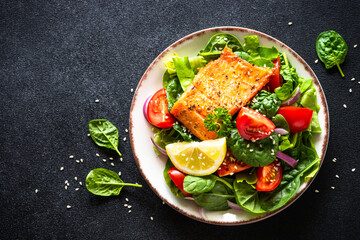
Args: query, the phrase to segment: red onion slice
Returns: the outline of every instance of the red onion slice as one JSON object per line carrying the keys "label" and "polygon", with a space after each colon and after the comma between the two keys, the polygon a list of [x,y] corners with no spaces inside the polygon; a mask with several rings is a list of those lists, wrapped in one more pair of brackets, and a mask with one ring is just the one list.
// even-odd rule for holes
{"label": "red onion slice", "polygon": [[289,156],[279,151],[277,153],[277,158],[281,159],[287,163],[294,168],[295,168],[298,162],[296,160]]}
{"label": "red onion slice", "polygon": [[283,102],[281,106],[290,106],[297,102],[297,101],[299,98],[301,94],[301,91],[299,87],[298,87],[293,95],[285,101]]}
{"label": "red onion slice", "polygon": [[276,134],[285,135],[289,133],[288,131],[282,128],[275,128],[275,130],[274,130]]}
{"label": "red onion slice", "polygon": [[151,99],[153,95],[152,95],[148,97],[144,103],[143,108],[143,114],[146,120],[148,121],[147,115],[147,111],[149,102]]}
{"label": "red onion slice", "polygon": [[228,206],[233,209],[236,210],[245,211],[243,209],[239,207],[236,203],[230,202],[232,201],[227,200]]}
{"label": "red onion slice", "polygon": [[166,150],[162,148],[157,144],[156,143],[154,139],[153,138],[152,136],[151,138],[150,138],[153,144],[158,151],[162,154],[166,156],[167,156],[167,154]]}

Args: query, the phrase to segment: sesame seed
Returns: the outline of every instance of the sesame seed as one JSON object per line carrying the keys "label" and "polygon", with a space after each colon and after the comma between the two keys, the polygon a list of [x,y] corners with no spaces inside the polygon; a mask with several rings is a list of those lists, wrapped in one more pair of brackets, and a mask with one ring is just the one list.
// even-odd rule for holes
{"label": "sesame seed", "polygon": [[352,79],[351,77],[351,81],[355,81],[355,80],[354,76]]}
{"label": "sesame seed", "polygon": [[102,159],[103,162],[106,162],[106,159]]}
{"label": "sesame seed", "polygon": [[129,208],[129,209],[133,207],[130,205],[128,205],[127,208]]}
{"label": "sesame seed", "polygon": [[72,207],[69,205],[66,206],[68,210],[69,209]]}
{"label": "sesame seed", "polygon": [[250,146],[250,144],[247,144],[246,147],[249,148]]}
{"label": "sesame seed", "polygon": [[66,184],[64,188],[65,188],[66,191],[68,188],[68,186]]}
{"label": "sesame seed", "polygon": [[335,187],[333,186],[331,186],[331,189],[335,189]]}
{"label": "sesame seed", "polygon": [[128,202],[130,200],[128,198],[124,198],[126,199],[124,200]]}
{"label": "sesame seed", "polygon": [[90,137],[90,133],[88,133],[87,136]]}
{"label": "sesame seed", "polygon": [[335,175],[336,178],[339,178],[339,175]]}
{"label": "sesame seed", "polygon": [[83,185],[82,182],[78,182],[80,183],[78,184],[82,186]]}
{"label": "sesame seed", "polygon": [[79,179],[76,177],[74,177],[74,180],[77,181]]}
{"label": "sesame seed", "polygon": [[124,137],[123,139],[124,143],[126,141],[126,137]]}
{"label": "sesame seed", "polygon": [[130,91],[133,92],[134,91],[132,87]]}
{"label": "sesame seed", "polygon": [[113,168],[115,166],[113,162],[110,163],[110,164]]}
{"label": "sesame seed", "polygon": [[251,152],[255,151],[253,149],[249,149],[250,153]]}
{"label": "sesame seed", "polygon": [[80,188],[75,188],[75,191],[78,191],[79,189]]}
{"label": "sesame seed", "polygon": [[125,129],[126,134],[128,131],[128,129]]}
{"label": "sesame seed", "polygon": [[335,163],[337,159],[335,158],[334,158],[331,160]]}
{"label": "sesame seed", "polygon": [[162,204],[165,205],[165,203],[166,202],[162,201]]}
{"label": "sesame seed", "polygon": [[346,103],[345,105],[344,103],[343,106],[346,110],[347,106]]}
{"label": "sesame seed", "polygon": [[114,159],[111,157],[108,159],[112,161]]}
{"label": "sesame seed", "polygon": [[99,103],[100,101],[101,100],[97,99],[96,98],[95,103]]}
{"label": "sesame seed", "polygon": [[120,161],[123,162],[123,158],[120,158]]}
{"label": "sesame seed", "polygon": [[77,161],[75,162],[79,164],[80,162],[80,160],[75,160]]}
{"label": "sesame seed", "polygon": [[356,168],[354,168],[350,171],[355,172]]}
{"label": "sesame seed", "polygon": [[275,139],[274,141],[273,139],[273,145],[277,144],[276,143]]}
{"label": "sesame seed", "polygon": [[66,181],[63,183],[68,184],[68,180],[64,180]]}
{"label": "sesame seed", "polygon": [[64,169],[64,167],[60,167],[60,171],[63,171]]}
{"label": "sesame seed", "polygon": [[124,207],[127,207],[128,205],[129,204],[124,204]]}
{"label": "sesame seed", "polygon": [[129,210],[128,212],[130,215],[131,211],[131,210]]}
{"label": "sesame seed", "polygon": [[69,158],[72,159],[75,157],[72,155],[70,155]]}
{"label": "sesame seed", "polygon": [[80,159],[80,162],[83,163],[84,161],[84,159]]}
{"label": "sesame seed", "polygon": [[349,92],[350,93],[352,93],[352,89],[350,87]]}
{"label": "sesame seed", "polygon": [[318,191],[316,188],[315,193],[319,193],[319,189]]}
{"label": "sesame seed", "polygon": [[291,22],[289,22],[288,25],[290,26],[294,23]]}
{"label": "sesame seed", "polygon": [[356,44],[352,47],[357,48],[358,45]]}
{"label": "sesame seed", "polygon": [[37,189],[35,189],[35,193],[38,193],[40,191]]}
{"label": "sesame seed", "polygon": [[152,216],[151,215],[150,219],[152,222],[154,220]]}
{"label": "sesame seed", "polygon": [[69,186],[71,184],[67,183],[66,185]]}
{"label": "sesame seed", "polygon": [[315,61],[315,64],[317,64],[319,60],[317,58]]}
{"label": "sesame seed", "polygon": [[119,170],[118,175],[121,176],[121,171],[120,172]]}
{"label": "sesame seed", "polygon": [[97,152],[96,155],[98,158],[100,156]]}

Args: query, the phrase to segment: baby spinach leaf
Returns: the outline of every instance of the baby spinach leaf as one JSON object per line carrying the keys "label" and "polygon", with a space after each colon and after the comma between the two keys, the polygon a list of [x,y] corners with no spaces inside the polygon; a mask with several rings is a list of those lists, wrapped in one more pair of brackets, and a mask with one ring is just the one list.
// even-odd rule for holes
{"label": "baby spinach leaf", "polygon": [[170,112],[174,104],[178,99],[184,91],[183,90],[179,80],[177,77],[174,77],[167,81],[166,88],[165,87],[166,93],[168,106],[169,112]]}
{"label": "baby spinach leaf", "polygon": [[200,51],[198,55],[203,56],[208,61],[213,60],[219,57],[221,53],[222,50],[227,46],[234,52],[239,51],[243,51],[243,48],[241,43],[236,37],[231,34],[223,33],[219,33],[212,36],[206,45],[204,49]]}
{"label": "baby spinach leaf", "polygon": [[241,182],[245,181],[247,183],[251,185],[256,183],[257,181],[257,176],[254,170],[256,169],[254,168],[249,169],[244,171],[242,171],[236,174],[236,180],[237,182]]}
{"label": "baby spinach leaf", "polygon": [[113,171],[102,168],[98,168],[90,171],[86,178],[86,188],[92,193],[96,195],[103,196],[114,196],[119,195],[123,187],[126,186],[142,187],[142,185],[137,184],[125,183],[121,180],[117,173],[113,172]]}
{"label": "baby spinach leaf", "polygon": [[281,101],[280,100],[277,96],[276,94],[261,90],[252,100],[250,103],[249,107],[252,109],[257,110],[262,114],[269,118],[273,117],[277,112],[281,105]]}
{"label": "baby spinach leaf", "polygon": [[313,83],[313,79],[307,79],[300,77],[299,78],[299,83],[301,94],[305,93],[312,85]]}
{"label": "baby spinach leaf", "polygon": [[342,77],[344,77],[344,72],[343,74],[341,67],[340,69],[340,64],[344,62],[347,54],[348,48],[347,44],[341,36],[341,35],[336,32],[332,30],[328,30],[319,34],[316,41],[316,48],[317,54],[319,58],[324,64],[327,69],[334,67],[336,65]]}
{"label": "baby spinach leaf", "polygon": [[285,100],[289,98],[296,90],[299,84],[299,77],[296,71],[296,68],[288,66],[289,65],[281,65],[281,68],[280,73],[282,76],[285,82],[284,83],[281,87],[276,88],[275,91],[276,94],[280,100]]}
{"label": "baby spinach leaf", "polygon": [[266,212],[266,211],[262,209],[260,203],[259,192],[250,185],[245,182],[240,182],[234,181],[234,186],[235,198],[238,205],[243,209],[249,212],[256,213],[262,213]]}
{"label": "baby spinach leaf", "polygon": [[187,192],[192,194],[196,193],[197,194],[207,192],[211,190],[212,190],[215,185],[216,181],[216,177],[213,175],[203,176],[203,177],[187,175],[184,179],[184,184],[183,182],[184,190]]}
{"label": "baby spinach leaf", "polygon": [[314,133],[320,133],[322,132],[318,118],[318,114],[317,112],[313,112],[312,118],[310,126],[311,126],[311,132]]}
{"label": "baby spinach leaf", "polygon": [[280,114],[277,114],[271,119],[273,123],[274,123],[277,128],[282,128],[288,131],[289,133],[290,131],[290,129],[288,124],[285,118]]}
{"label": "baby spinach leaf", "polygon": [[185,92],[186,87],[191,84],[192,81],[195,75],[190,65],[190,63],[188,58],[187,56],[185,57],[174,57],[173,60],[176,71],[176,73],[180,82],[182,88]]}
{"label": "baby spinach leaf", "polygon": [[234,194],[232,190],[228,188],[221,182],[217,181],[211,191],[203,193],[197,194],[193,194],[194,201],[200,206],[208,210],[213,211],[218,211],[230,209],[229,208],[227,201],[234,198]]}
{"label": "baby spinach leaf", "polygon": [[313,87],[309,89],[301,96],[300,103],[303,107],[311,109],[317,112],[319,111],[320,107],[317,103],[317,95],[316,91],[314,87]]}
{"label": "baby spinach leaf", "polygon": [[279,54],[278,50],[274,47],[265,47],[259,46],[257,50],[259,54],[260,57],[270,60],[272,60],[277,58]]}
{"label": "baby spinach leaf", "polygon": [[163,171],[163,176],[167,185],[172,193],[177,197],[181,198],[185,198],[184,194],[181,191],[175,184],[170,177],[168,173],[169,170],[174,167],[174,166],[169,158],[168,158]]}
{"label": "baby spinach leaf", "polygon": [[237,129],[232,129],[229,136],[227,140],[228,146],[231,150],[233,155],[237,160],[242,161],[250,166],[259,167],[267,165],[271,163],[275,160],[278,148],[279,139],[276,133],[274,132],[268,137],[262,140],[254,142],[246,140],[241,137]]}
{"label": "baby spinach leaf", "polygon": [[108,120],[104,119],[94,119],[96,120],[91,120],[89,123],[89,129],[90,135],[94,142],[99,146],[109,148],[116,151],[119,155],[120,156],[122,155],[121,154],[118,149],[118,140],[119,136],[117,128],[110,122]]}
{"label": "baby spinach leaf", "polygon": [[182,140],[188,142],[199,141],[199,139],[192,134],[188,129],[179,123],[173,125],[173,129],[178,132],[178,134],[184,139]]}
{"label": "baby spinach leaf", "polygon": [[259,45],[259,41],[258,36],[254,35],[248,35],[244,37],[244,51],[250,55],[252,56],[256,55],[255,56],[259,54],[257,50],[260,44]]}

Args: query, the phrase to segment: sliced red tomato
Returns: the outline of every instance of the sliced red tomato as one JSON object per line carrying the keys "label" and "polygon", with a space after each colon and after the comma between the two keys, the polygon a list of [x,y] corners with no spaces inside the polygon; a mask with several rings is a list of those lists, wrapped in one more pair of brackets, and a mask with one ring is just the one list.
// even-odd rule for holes
{"label": "sliced red tomato", "polygon": [[267,137],[274,131],[275,127],[274,123],[270,121],[270,120],[260,113],[252,109],[243,106],[238,115],[236,124],[240,135],[245,139],[255,141],[263,139]]}
{"label": "sliced red tomato", "polygon": [[170,169],[169,169],[168,173],[170,177],[174,183],[181,191],[184,195],[185,197],[189,197],[192,196],[191,194],[184,191],[183,185],[184,179],[186,175],[187,174],[185,174],[177,169],[178,168],[174,167]]}
{"label": "sliced red tomato", "polygon": [[258,180],[257,181],[255,185],[256,189],[259,191],[271,191],[275,189],[280,183],[282,178],[282,170],[281,163],[277,160],[274,161],[274,162],[270,164],[263,167],[258,167],[256,170]]}
{"label": "sliced red tomato", "polygon": [[153,95],[148,104],[147,111],[147,118],[150,123],[155,126],[161,128],[168,128],[173,126],[173,125],[176,121],[174,117],[169,113],[165,89],[160,89]]}
{"label": "sliced red tomato", "polygon": [[297,107],[287,106],[285,107],[280,107],[278,111],[278,114],[280,114],[285,118],[289,125],[291,133],[295,133],[300,132],[306,129],[307,129],[311,122],[313,111],[313,110],[305,108]]}
{"label": "sliced red tomato", "polygon": [[276,59],[272,60],[273,64],[274,62],[273,73],[270,77],[270,80],[266,86],[268,86],[270,91],[270,92],[274,92],[275,89],[281,85],[281,80],[280,69],[281,65],[280,61],[280,57],[277,57]]}
{"label": "sliced red tomato", "polygon": [[226,157],[225,158],[220,166],[217,171],[217,174],[221,177],[234,174],[235,173],[251,168],[252,167],[248,165],[241,161],[239,161],[235,158],[233,156],[231,152],[232,151],[227,151]]}

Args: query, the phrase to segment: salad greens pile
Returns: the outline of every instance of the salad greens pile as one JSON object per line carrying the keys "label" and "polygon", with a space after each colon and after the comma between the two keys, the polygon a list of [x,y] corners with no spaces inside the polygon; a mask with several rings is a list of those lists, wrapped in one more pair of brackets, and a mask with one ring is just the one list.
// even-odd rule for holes
{"label": "salad greens pile", "polygon": [[[200,51],[196,57],[180,57],[175,55],[171,60],[165,63],[166,70],[163,76],[163,86],[166,91],[169,111],[191,82],[199,68],[203,67],[210,61],[218,58],[226,46],[241,58],[252,64],[263,67],[274,67],[273,60],[280,57],[280,74],[283,79],[283,84],[272,93],[265,91],[260,91],[249,104],[249,108],[256,110],[271,120],[277,128],[285,129],[287,134],[279,135],[274,132],[267,138],[257,141],[249,141],[240,136],[234,120],[236,116],[232,117],[227,110],[220,108],[215,109],[213,113],[207,116],[204,123],[208,130],[216,132],[218,137],[227,137],[227,148],[231,150],[233,156],[238,160],[250,165],[250,169],[225,177],[219,177],[216,173],[203,177],[187,175],[184,179],[184,192],[191,193],[194,201],[200,206],[206,209],[215,211],[229,209],[228,201],[235,202],[244,210],[254,213],[263,213],[276,210],[285,205],[297,192],[302,182],[307,181],[315,175],[319,168],[320,161],[313,142],[313,134],[322,133],[317,116],[319,108],[316,102],[316,90],[313,85],[313,80],[300,77],[284,53],[280,53],[275,47],[266,47],[260,46],[259,38],[255,35],[244,36],[244,45],[235,36],[225,33],[219,33],[212,36],[204,48]],[[281,160],[282,176],[280,184],[274,190],[265,192],[256,190],[255,185],[257,181],[255,168],[270,164],[276,159],[278,150],[297,160],[297,164],[294,168]],[[294,95],[299,87],[301,94],[297,101],[292,105],[313,110],[312,120],[308,128],[301,132],[291,133],[287,120],[281,115],[277,113],[282,103]],[[182,124],[176,123],[172,129],[160,129],[153,127],[155,143],[164,149],[167,144],[182,141],[198,141]],[[169,176],[168,171],[174,166],[168,158],[163,174],[167,184],[174,195],[181,198],[185,197]]]}

